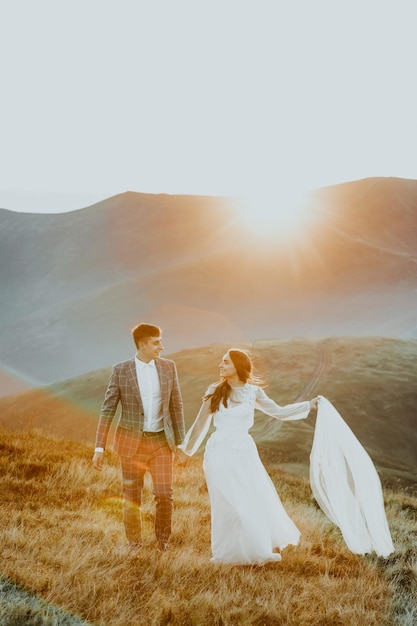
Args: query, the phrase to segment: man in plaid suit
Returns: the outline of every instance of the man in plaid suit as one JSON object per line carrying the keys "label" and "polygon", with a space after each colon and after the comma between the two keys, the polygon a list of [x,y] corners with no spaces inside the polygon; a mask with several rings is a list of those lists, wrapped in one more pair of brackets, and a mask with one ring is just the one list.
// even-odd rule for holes
{"label": "man in plaid suit", "polygon": [[96,436],[96,445],[93,460],[94,467],[100,471],[103,466],[103,458],[111,425],[120,402],[121,412],[115,434],[113,448],[120,457],[123,481],[123,519],[126,536],[130,547],[134,552],[142,546],[140,508],[145,473],[148,469],[151,475],[156,505],[155,516],[155,533],[160,551],[168,549],[168,540],[171,533],[171,522],[173,506],[173,463],[174,451],[184,438],[185,430],[182,400],[175,363],[169,360],[158,357],[163,347],[160,327],[142,322],[131,331],[137,350],[135,357],[114,365],[102,406]]}

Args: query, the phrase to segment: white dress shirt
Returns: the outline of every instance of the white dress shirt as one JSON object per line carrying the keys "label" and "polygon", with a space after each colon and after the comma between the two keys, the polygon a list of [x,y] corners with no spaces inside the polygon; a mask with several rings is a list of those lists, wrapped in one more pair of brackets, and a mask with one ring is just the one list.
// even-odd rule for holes
{"label": "white dress shirt", "polygon": [[141,396],[144,410],[144,423],[143,430],[146,432],[158,432],[163,430],[164,426],[162,412],[162,403],[160,383],[154,359],[146,363],[135,357],[136,372]]}

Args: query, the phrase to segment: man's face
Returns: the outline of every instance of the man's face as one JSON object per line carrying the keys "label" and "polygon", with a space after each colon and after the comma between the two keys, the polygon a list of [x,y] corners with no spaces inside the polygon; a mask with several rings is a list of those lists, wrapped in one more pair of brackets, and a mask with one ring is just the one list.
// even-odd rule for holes
{"label": "man's face", "polygon": [[162,339],[162,335],[157,337],[152,337],[146,340],[139,342],[137,355],[139,359],[145,362],[148,362],[158,357],[163,348]]}

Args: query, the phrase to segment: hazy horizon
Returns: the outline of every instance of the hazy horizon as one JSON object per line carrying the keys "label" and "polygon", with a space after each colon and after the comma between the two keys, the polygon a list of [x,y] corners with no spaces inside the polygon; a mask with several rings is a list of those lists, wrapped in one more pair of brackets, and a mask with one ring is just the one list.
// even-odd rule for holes
{"label": "hazy horizon", "polygon": [[[84,193],[80,192],[34,191],[0,190],[0,209],[6,209],[14,212],[31,213],[64,213],[82,209],[110,198],[128,192],[150,194],[166,194],[171,195],[227,197],[220,194],[192,194],[185,192],[169,193],[171,192],[128,189],[118,191],[94,193],[90,192]],[[300,189],[299,193],[294,195],[295,200],[305,194],[329,186],[364,180],[368,178],[398,178],[406,180],[417,180],[399,176],[382,176],[366,177],[354,180],[339,181],[311,189]],[[271,198],[274,191],[270,188]]]}

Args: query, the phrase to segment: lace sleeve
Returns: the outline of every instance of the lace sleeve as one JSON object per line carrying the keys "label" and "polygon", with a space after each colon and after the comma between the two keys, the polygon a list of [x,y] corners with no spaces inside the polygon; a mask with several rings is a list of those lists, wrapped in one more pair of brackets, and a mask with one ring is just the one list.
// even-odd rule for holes
{"label": "lace sleeve", "polygon": [[284,421],[304,419],[307,417],[310,411],[310,405],[309,401],[305,401],[286,405],[282,407],[269,398],[261,388],[257,388],[255,402],[255,408],[273,417]]}

